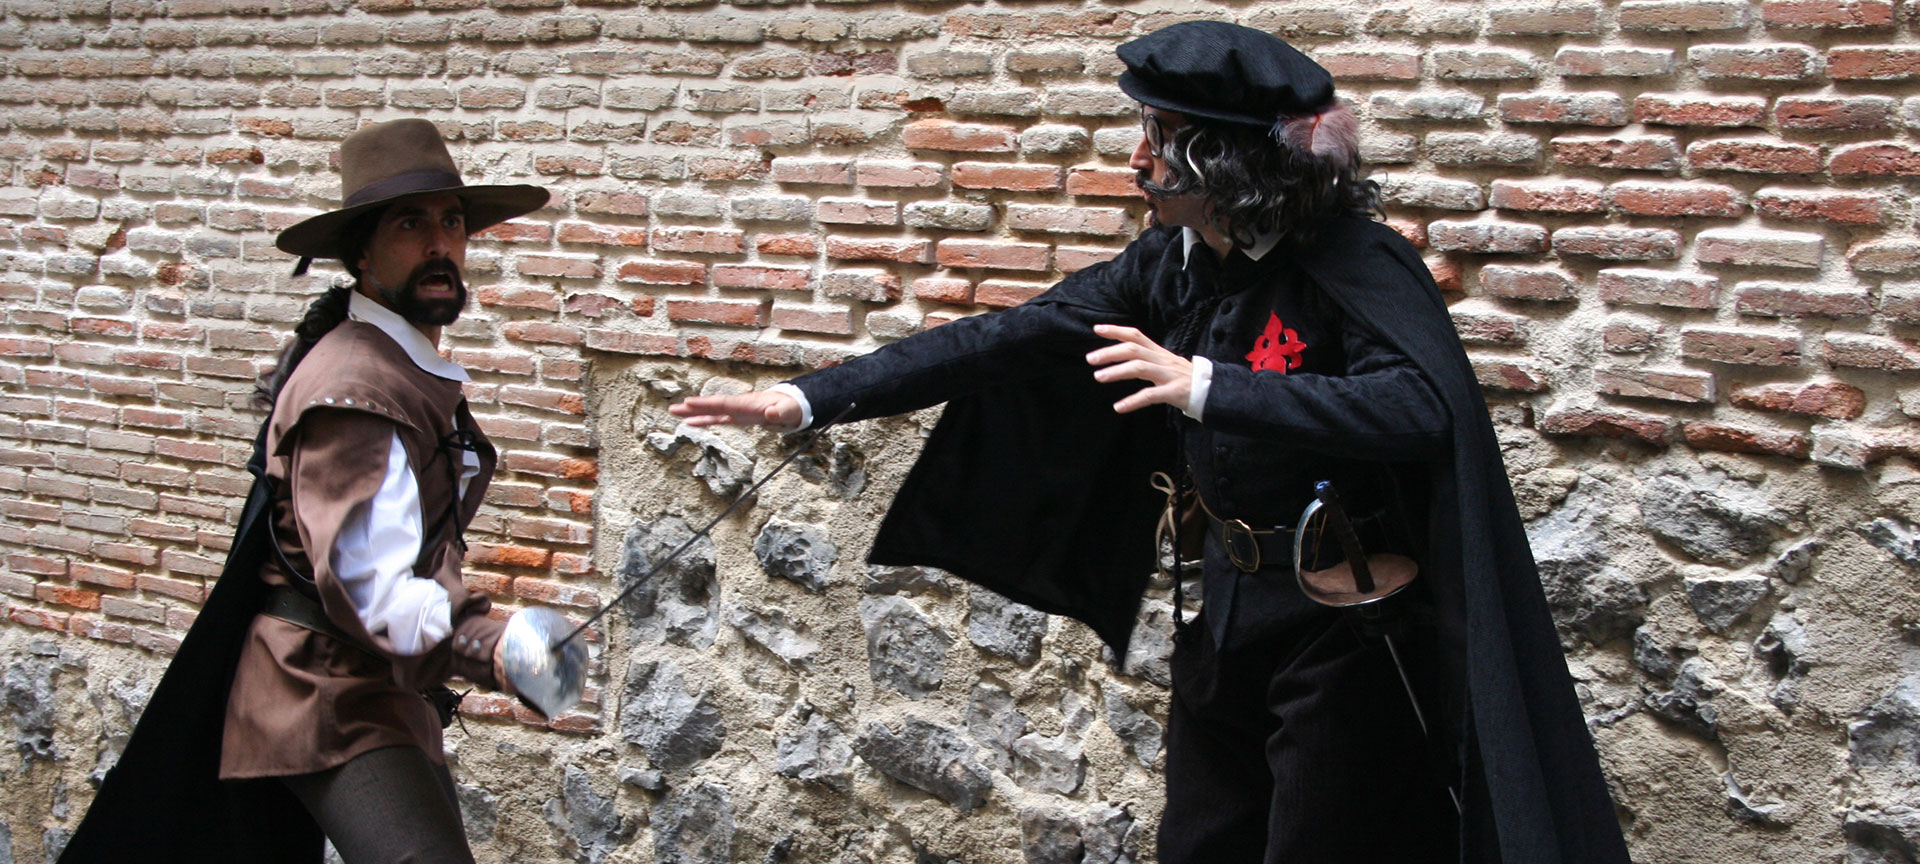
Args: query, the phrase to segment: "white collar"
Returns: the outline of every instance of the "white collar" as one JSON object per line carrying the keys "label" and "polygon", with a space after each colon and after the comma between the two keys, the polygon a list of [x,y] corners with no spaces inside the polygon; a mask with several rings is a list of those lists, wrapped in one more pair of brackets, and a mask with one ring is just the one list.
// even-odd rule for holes
{"label": "white collar", "polygon": [[471,380],[466,371],[458,365],[440,356],[434,345],[419,330],[396,313],[354,289],[349,296],[349,318],[374,326],[399,345],[419,368],[438,377],[463,383]]}
{"label": "white collar", "polygon": [[[1260,236],[1253,245],[1240,250],[1252,260],[1257,262],[1274,248],[1280,239],[1278,234]],[[1190,261],[1191,248],[1202,242],[1202,237],[1197,230],[1190,227],[1182,227],[1183,251],[1183,270]]]}

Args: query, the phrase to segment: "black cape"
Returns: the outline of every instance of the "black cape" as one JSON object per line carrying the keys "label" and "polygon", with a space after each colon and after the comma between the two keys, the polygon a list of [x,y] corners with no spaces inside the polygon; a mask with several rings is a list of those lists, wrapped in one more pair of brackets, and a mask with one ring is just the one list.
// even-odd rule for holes
{"label": "black cape", "polygon": [[[1313,248],[1299,253],[1302,270],[1348,315],[1367,324],[1416,364],[1444,400],[1454,430],[1452,463],[1433,472],[1428,566],[1451,684],[1446,714],[1460,748],[1466,808],[1462,836],[1464,860],[1540,864],[1628,861],[1625,844],[1541,587],[1482,394],[1438,288],[1412,245],[1380,223],[1347,217],[1333,221]],[[1110,405],[1138,384],[1116,388],[1094,383],[1084,362],[1059,364],[1018,380],[976,386],[951,401],[882,523],[869,559],[877,564],[936,566],[1030,606],[1083,621],[1123,657],[1154,562],[1153,528],[1165,498],[1145,482],[1151,471],[1167,469],[1177,453],[1164,417],[1150,411],[1117,416]],[[1031,302],[1067,309],[1055,318],[1152,320],[1179,305],[1179,282],[1141,261],[1150,254],[1124,255],[1107,266],[1082,271]],[[831,369],[798,379],[818,416],[833,416],[849,401],[859,403],[850,420],[919,407],[916,399],[894,399],[900,382],[877,380],[884,372]],[[1157,228],[1134,243],[1157,245],[1160,256],[1179,255],[1177,234]],[[1115,308],[1115,296],[1141,297],[1137,308]],[[1125,291],[1099,282],[1131,279],[1141,284]],[[1063,354],[1088,348],[1084,341],[1061,346]],[[1010,321],[983,324],[980,329],[1023,326]]]}
{"label": "black cape", "polygon": [[271,518],[271,484],[265,479],[264,425],[247,468],[255,475],[224,569],[143,711],[118,761],[107,773],[85,816],[58,860],[63,864],[140,861],[183,862],[320,862],[324,836],[303,806],[283,785],[271,779],[225,782],[218,775],[227,701],[233,674],[252,620],[263,605],[268,587],[257,575],[269,550],[267,520]]}

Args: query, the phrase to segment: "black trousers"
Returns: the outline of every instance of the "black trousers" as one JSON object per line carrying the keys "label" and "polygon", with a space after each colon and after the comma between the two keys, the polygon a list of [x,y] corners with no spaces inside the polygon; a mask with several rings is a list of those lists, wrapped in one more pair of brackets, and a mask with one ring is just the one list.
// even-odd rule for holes
{"label": "black trousers", "polygon": [[474,861],[461,820],[454,784],[446,766],[433,764],[421,750],[405,745],[370,750],[328,771],[280,778],[281,782],[302,802],[347,864],[415,864],[470,864]]}
{"label": "black trousers", "polygon": [[[1219,647],[1201,614],[1177,636],[1172,662],[1173,688],[1167,737],[1167,801],[1157,841],[1161,864],[1338,864],[1458,862],[1458,818],[1445,785],[1389,654],[1378,636],[1365,636],[1344,611],[1316,608],[1312,613],[1290,615],[1287,628],[1235,626]],[[1396,636],[1401,653],[1417,666],[1431,642],[1416,629]]]}

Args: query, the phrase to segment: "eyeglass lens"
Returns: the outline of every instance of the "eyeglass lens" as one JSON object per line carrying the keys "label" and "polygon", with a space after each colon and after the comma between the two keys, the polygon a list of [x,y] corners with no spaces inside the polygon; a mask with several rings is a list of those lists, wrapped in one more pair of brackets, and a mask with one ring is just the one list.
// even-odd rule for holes
{"label": "eyeglass lens", "polygon": [[1150,114],[1143,108],[1141,112],[1141,119],[1143,134],[1147,143],[1149,154],[1157,158],[1161,156],[1163,141],[1162,129],[1157,118]]}

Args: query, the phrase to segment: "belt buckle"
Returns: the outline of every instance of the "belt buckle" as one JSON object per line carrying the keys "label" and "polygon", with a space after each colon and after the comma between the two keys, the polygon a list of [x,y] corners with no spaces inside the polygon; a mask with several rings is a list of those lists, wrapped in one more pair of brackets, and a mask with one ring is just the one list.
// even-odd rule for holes
{"label": "belt buckle", "polygon": [[1230,561],[1235,567],[1246,573],[1253,573],[1259,570],[1261,562],[1260,544],[1254,530],[1243,520],[1237,518],[1223,522],[1224,545]]}

